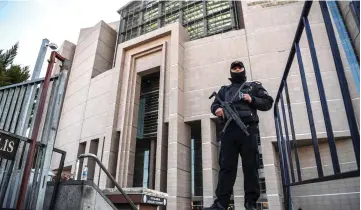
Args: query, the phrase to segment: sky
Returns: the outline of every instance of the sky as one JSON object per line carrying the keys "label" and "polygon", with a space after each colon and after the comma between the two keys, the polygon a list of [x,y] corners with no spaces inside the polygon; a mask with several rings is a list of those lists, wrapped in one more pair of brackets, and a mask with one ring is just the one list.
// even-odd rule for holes
{"label": "sky", "polygon": [[[63,41],[68,40],[76,45],[80,29],[93,26],[102,20],[108,23],[120,20],[120,17],[116,11],[131,0],[16,0],[6,1],[0,0],[0,49],[8,49],[17,42],[19,41],[18,55],[14,61],[15,64],[28,65],[32,71],[36,61],[40,47],[43,38],[48,38],[51,42],[55,43],[60,47]],[[41,75],[45,75],[46,61],[43,66]],[[50,55],[50,50],[48,49],[46,60]]]}

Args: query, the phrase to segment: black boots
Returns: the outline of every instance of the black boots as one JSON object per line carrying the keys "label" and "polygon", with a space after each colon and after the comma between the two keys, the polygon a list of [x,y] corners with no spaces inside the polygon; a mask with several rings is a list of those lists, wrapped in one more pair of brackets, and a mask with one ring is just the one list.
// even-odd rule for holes
{"label": "black boots", "polygon": [[245,206],[246,210],[256,210],[256,205],[255,204],[250,202],[251,203],[246,203]]}
{"label": "black boots", "polygon": [[212,206],[204,208],[203,210],[227,210],[217,202],[213,204],[212,205]]}

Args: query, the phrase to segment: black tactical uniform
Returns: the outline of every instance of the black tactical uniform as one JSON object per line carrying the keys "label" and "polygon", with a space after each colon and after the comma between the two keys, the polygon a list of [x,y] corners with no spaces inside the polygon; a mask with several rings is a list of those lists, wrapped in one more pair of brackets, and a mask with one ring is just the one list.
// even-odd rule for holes
{"label": "black tactical uniform", "polygon": [[[256,110],[267,111],[272,108],[273,100],[272,98],[263,87],[260,82],[246,82],[245,71],[240,73],[231,73],[232,78],[230,78],[232,84],[227,86],[222,86],[218,93],[221,99],[229,102],[234,99],[232,103],[241,119],[248,127],[249,136],[246,136],[238,126],[232,121],[226,131],[221,141],[221,148],[219,160],[220,169],[219,174],[218,185],[216,191],[217,198],[213,206],[207,209],[225,209],[228,207],[230,198],[236,178],[238,161],[238,154],[240,154],[242,159],[242,165],[244,177],[245,205],[246,209],[255,209],[256,202],[260,195],[258,170],[259,166],[259,154],[257,141],[260,139],[258,125],[259,119]],[[241,92],[250,95],[252,99],[251,103],[239,98],[239,88],[243,85]],[[215,100],[211,107],[211,112],[215,115],[216,110],[221,107],[219,102]],[[242,62],[237,61],[232,63],[231,69],[237,66],[244,67]]]}

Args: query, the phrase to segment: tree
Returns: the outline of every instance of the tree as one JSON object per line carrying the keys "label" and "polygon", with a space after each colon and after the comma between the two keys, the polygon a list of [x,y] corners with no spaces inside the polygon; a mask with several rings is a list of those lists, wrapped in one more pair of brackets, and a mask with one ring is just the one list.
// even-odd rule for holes
{"label": "tree", "polygon": [[18,65],[13,64],[13,60],[15,59],[19,45],[18,41],[15,45],[14,45],[9,49],[5,51],[2,49],[0,49],[0,87],[3,86],[14,84],[22,82],[26,80],[30,77],[29,70],[29,66],[22,67]]}

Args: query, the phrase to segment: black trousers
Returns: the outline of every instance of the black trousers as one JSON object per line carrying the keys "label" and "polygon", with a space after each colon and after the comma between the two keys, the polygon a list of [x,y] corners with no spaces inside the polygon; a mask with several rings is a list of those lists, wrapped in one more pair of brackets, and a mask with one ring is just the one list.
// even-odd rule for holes
{"label": "black trousers", "polygon": [[219,160],[220,169],[218,179],[218,183],[216,193],[217,198],[215,202],[219,202],[223,207],[228,208],[230,200],[237,174],[238,160],[238,155],[240,155],[242,159],[242,166],[244,177],[244,183],[245,203],[250,202],[256,202],[260,195],[259,180],[258,170],[259,166],[259,154],[257,141],[259,137],[258,124],[251,124],[248,128],[249,136],[246,136],[235,124],[231,123],[221,141],[221,146]]}

